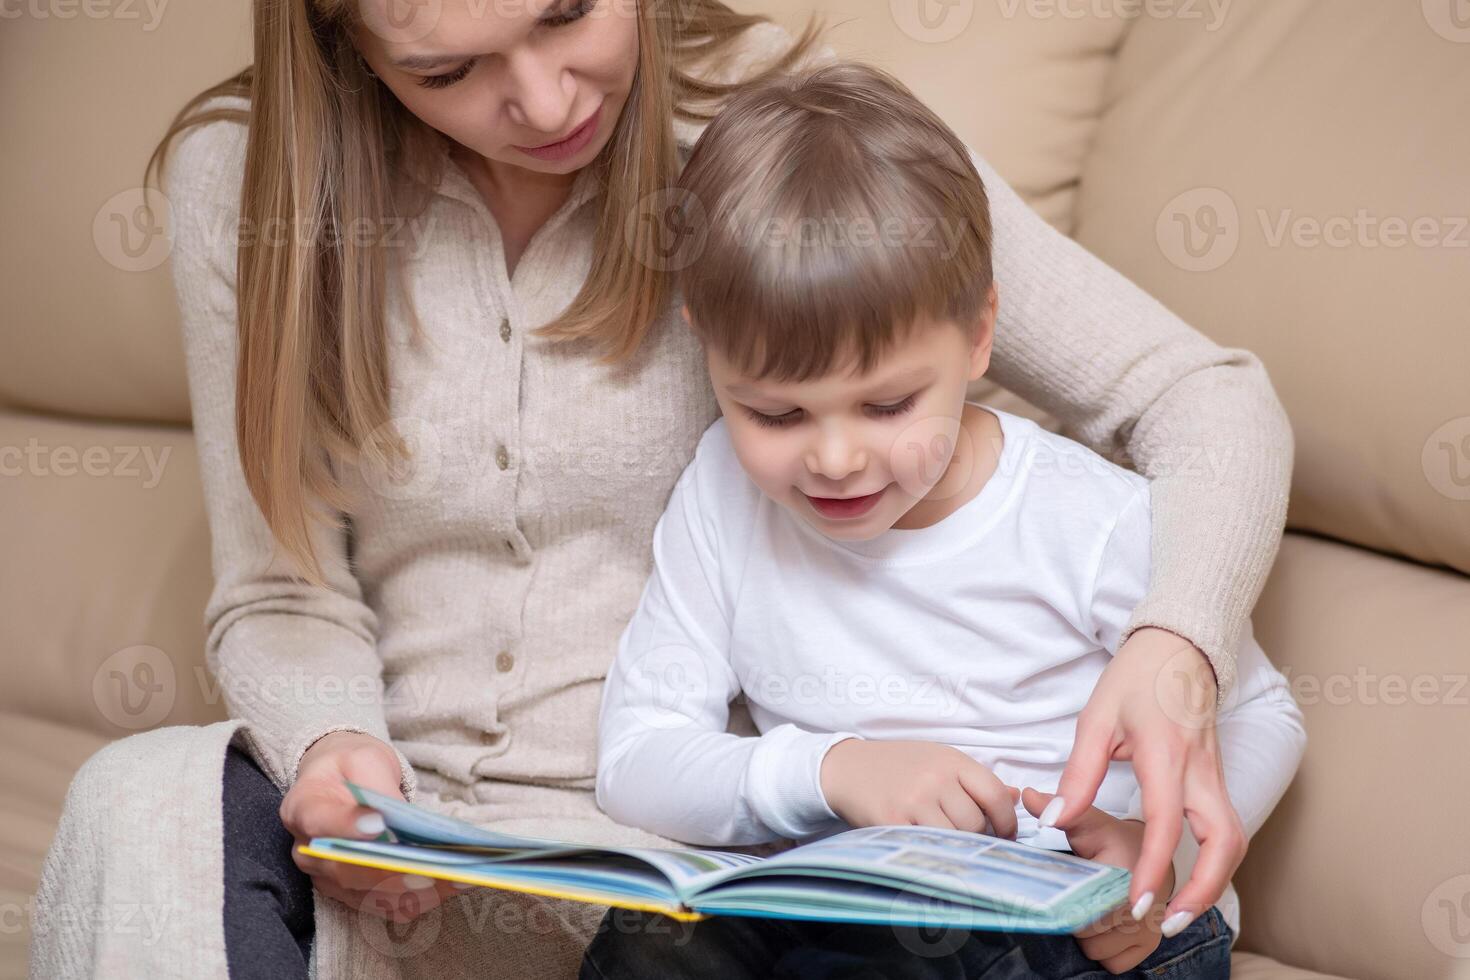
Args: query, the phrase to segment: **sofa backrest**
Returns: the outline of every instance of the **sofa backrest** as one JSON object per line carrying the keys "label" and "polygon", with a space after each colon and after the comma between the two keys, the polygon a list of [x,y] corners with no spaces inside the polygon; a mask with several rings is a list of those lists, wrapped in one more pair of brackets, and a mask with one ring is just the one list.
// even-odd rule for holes
{"label": "sofa backrest", "polygon": [[1108,84],[1103,115],[1084,169],[1075,217],[1076,237],[1219,343],[1253,350],[1263,359],[1293,422],[1297,448],[1288,526],[1374,549],[1470,573],[1470,97],[1470,24],[1455,27],[1453,0],[1350,5],[1323,0],[1225,4],[1219,20],[1145,16],[1127,33]]}

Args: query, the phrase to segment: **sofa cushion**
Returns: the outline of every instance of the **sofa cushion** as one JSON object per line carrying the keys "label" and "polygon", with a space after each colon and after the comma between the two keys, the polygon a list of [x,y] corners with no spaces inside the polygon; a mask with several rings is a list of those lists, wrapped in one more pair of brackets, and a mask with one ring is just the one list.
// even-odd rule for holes
{"label": "sofa cushion", "polygon": [[11,84],[0,104],[8,151],[0,155],[6,233],[0,237],[0,291],[6,310],[0,321],[0,403],[95,417],[187,422],[189,409],[182,350],[167,267],[168,237],[149,233],[158,224],[140,211],[143,166],[170,119],[191,96],[244,67],[250,60],[249,0],[212,0],[190,3],[52,4],[50,16],[5,16],[0,36],[0,61]]}
{"label": "sofa cushion", "polygon": [[1059,4],[1054,0],[1000,0],[994,3],[923,4],[874,0],[737,0],[732,7],[773,17],[795,32],[812,12],[821,13],[831,28],[825,38],[840,55],[870,62],[896,74],[1049,221],[1063,231],[1070,231],[1072,204],[1083,165],[1103,104],[1103,84],[1130,18],[1100,5]]}
{"label": "sofa cushion", "polygon": [[5,680],[0,686],[0,708],[116,737],[161,724],[203,723],[224,717],[224,700],[203,667],[204,609],[212,584],[208,532],[192,436],[186,429],[73,422],[0,411],[0,538],[6,545],[0,565],[0,622],[6,623]]}
{"label": "sofa cushion", "polygon": [[1470,572],[1470,409],[1465,378],[1470,359],[1470,200],[1466,194],[1466,161],[1470,159],[1470,46],[1447,18],[1451,0],[1348,4],[1321,0],[1225,5],[1221,21],[1166,16],[1142,17],[1123,41],[1075,211],[1078,239],[1216,340],[1260,354],[1293,421],[1297,446],[1289,526]]}
{"label": "sofa cushion", "polygon": [[1470,783],[1465,778],[1464,748],[1470,741],[1470,691],[1465,638],[1470,635],[1470,578],[1314,537],[1289,533],[1253,617],[1256,635],[1270,659],[1287,677],[1304,714],[1308,737],[1305,758],[1294,783],[1255,840],[1235,882],[1241,898],[1242,948],[1269,954],[1287,962],[1351,977],[1457,977],[1470,953],[1464,909],[1470,908]]}

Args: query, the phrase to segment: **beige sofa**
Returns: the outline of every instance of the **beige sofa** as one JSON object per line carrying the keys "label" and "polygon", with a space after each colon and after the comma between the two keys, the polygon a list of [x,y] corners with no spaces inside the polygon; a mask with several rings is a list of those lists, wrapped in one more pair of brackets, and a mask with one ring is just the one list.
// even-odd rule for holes
{"label": "beige sofa", "polygon": [[[1200,0],[828,0],[834,45],[897,70],[1050,219],[1220,342],[1258,351],[1295,423],[1297,451],[1288,536],[1256,614],[1257,636],[1295,685],[1311,739],[1299,779],[1254,845],[1238,879],[1245,925],[1235,962],[1238,977],[1470,977],[1470,792],[1462,752],[1470,733],[1470,323],[1470,193],[1470,36],[1462,1]],[[32,891],[71,773],[105,741],[151,726],[217,720],[222,704],[202,663],[202,609],[210,587],[207,534],[189,429],[189,404],[165,263],[169,243],[143,220],[137,188],[146,152],[182,99],[248,59],[248,5],[241,0],[175,0],[167,4],[11,4],[0,36],[3,227],[0,237],[0,542],[0,659],[0,976],[24,974]],[[812,5],[762,1],[794,25]],[[1203,451],[1182,466],[1230,466]]]}

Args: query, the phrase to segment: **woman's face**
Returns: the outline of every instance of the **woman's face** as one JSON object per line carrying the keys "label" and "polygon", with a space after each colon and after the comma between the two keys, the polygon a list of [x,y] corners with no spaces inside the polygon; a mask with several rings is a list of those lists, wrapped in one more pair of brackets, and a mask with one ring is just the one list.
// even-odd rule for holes
{"label": "woman's face", "polygon": [[595,158],[610,137],[630,92],[638,62],[638,13],[636,0],[360,0],[362,19],[354,38],[364,60],[405,106],[422,121],[488,160],[547,174],[572,174]]}

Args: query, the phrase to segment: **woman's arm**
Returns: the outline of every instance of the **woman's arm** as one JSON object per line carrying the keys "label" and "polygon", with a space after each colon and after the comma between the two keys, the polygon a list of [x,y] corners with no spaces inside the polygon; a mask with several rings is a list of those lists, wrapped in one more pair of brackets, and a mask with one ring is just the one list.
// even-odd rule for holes
{"label": "woman's arm", "polygon": [[1000,301],[990,378],[1059,419],[1068,435],[1150,479],[1152,496],[1152,575],[1148,591],[1129,619],[1122,641],[1142,626],[1156,626],[1188,640],[1209,658],[1221,702],[1232,686],[1241,631],[1261,591],[1280,544],[1294,457],[1290,424],[1259,359],[1248,351],[1219,347],[1118,272],[1049,225],[1020,199],[985,160],[971,151],[988,192],[994,230],[994,266]]}
{"label": "woman's arm", "polygon": [[[246,131],[243,125],[216,121],[181,134],[169,156],[163,189],[170,202],[173,233],[172,272],[181,315],[194,429],[211,538],[215,584],[206,609],[206,658],[231,716],[245,720],[254,752],[276,785],[285,792],[295,781],[301,757],[316,740],[333,731],[354,731],[371,735],[390,745],[382,703],[381,661],[376,650],[376,619],[347,563],[344,536],[318,527],[314,542],[333,590],[292,582],[274,552],[274,539],[244,481],[235,435],[236,330],[235,259]],[[415,776],[408,761],[396,748],[404,798],[414,798]]]}

